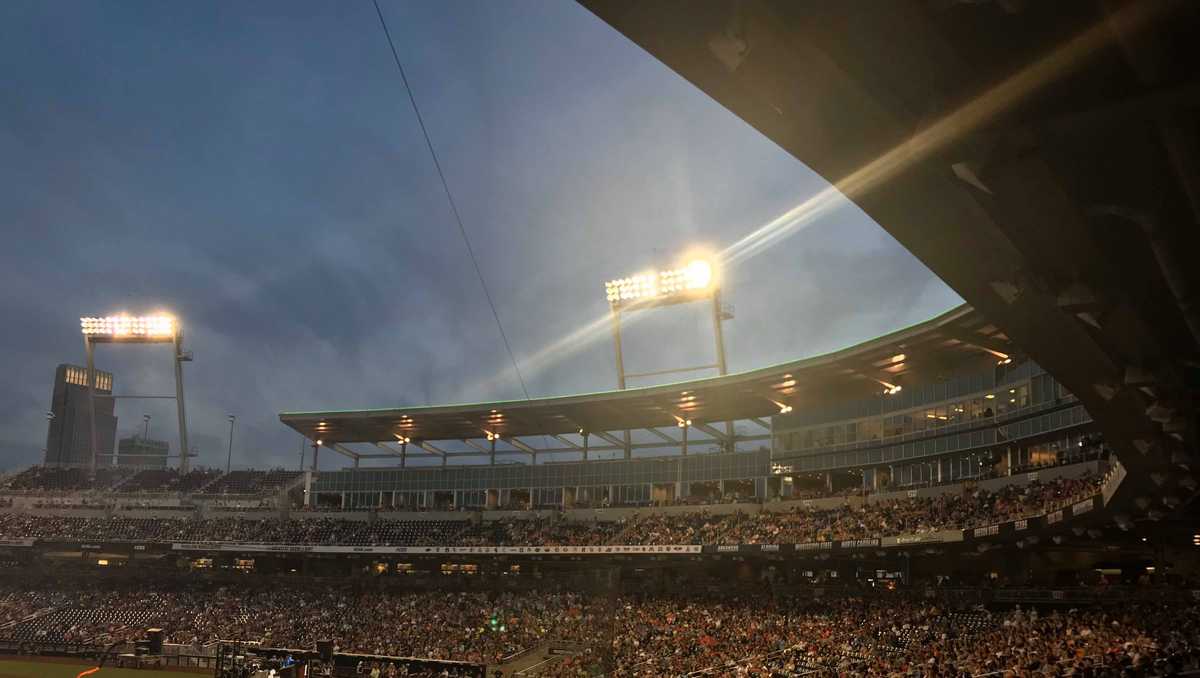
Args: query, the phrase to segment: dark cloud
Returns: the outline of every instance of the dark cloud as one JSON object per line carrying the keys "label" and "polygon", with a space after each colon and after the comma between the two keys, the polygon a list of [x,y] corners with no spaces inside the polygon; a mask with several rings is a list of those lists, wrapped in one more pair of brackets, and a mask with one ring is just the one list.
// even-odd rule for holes
{"label": "dark cloud", "polygon": [[[40,454],[54,365],[83,358],[75,319],[82,314],[169,309],[183,317],[196,359],[186,370],[190,431],[205,464],[224,465],[228,412],[239,415],[235,444],[241,464],[296,463],[299,440],[275,418],[283,410],[392,406],[522,396],[370,3],[0,4],[0,25],[10,28],[0,46],[0,224],[9,245],[0,255],[0,311],[14,329],[0,334],[0,363],[8,385],[0,400],[0,467],[30,463]],[[542,349],[604,313],[603,280],[671,262],[681,249],[699,244],[716,251],[823,188],[821,179],[575,4],[388,3],[383,5],[490,290],[533,396],[612,388],[612,355],[606,331],[545,362]],[[930,316],[958,299],[860,212],[847,206],[725,274],[727,296],[738,312],[727,331],[731,368],[740,370],[833,349]],[[648,369],[711,359],[706,314],[680,308],[630,328],[630,363]],[[147,351],[105,349],[99,361],[130,394],[170,391],[169,358]],[[118,407],[124,433],[151,413],[156,433],[175,439],[171,404],[125,401]]]}

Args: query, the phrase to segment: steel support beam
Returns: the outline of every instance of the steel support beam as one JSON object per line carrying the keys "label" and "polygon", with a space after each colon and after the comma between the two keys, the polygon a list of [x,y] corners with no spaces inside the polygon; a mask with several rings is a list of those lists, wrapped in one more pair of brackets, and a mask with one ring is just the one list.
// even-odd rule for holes
{"label": "steel support beam", "polygon": [[516,437],[511,437],[503,439],[503,440],[511,445],[535,458],[538,451]]}
{"label": "steel support beam", "polygon": [[394,449],[386,446],[384,443],[380,442],[373,443],[376,447],[389,453],[390,454],[385,456],[397,457],[401,455],[400,451]]}
{"label": "steel support beam", "polygon": [[[625,449],[625,443],[623,440],[619,439],[605,431],[593,431],[592,434],[597,436],[610,443],[616,449]],[[605,449],[603,448],[598,448],[594,447],[591,449]]]}
{"label": "steel support beam", "polygon": [[[462,442],[467,445],[477,450],[481,453],[488,454],[492,451],[471,439],[463,439]],[[494,440],[491,442],[493,443],[492,447],[494,450]]]}
{"label": "steel support beam", "polygon": [[330,442],[325,445],[342,455],[355,460],[355,465],[357,468],[357,460],[361,455],[355,451],[351,450],[340,443]]}
{"label": "steel support beam", "polygon": [[649,427],[644,430],[646,430],[663,440],[672,444],[675,445],[679,444],[679,441],[669,436],[658,429],[653,427]]}
{"label": "steel support beam", "polygon": [[447,453],[445,451],[438,448],[428,441],[417,441],[412,443],[422,450],[430,454],[438,456],[445,457]]}
{"label": "steel support beam", "polygon": [[734,439],[732,437],[708,424],[693,422],[692,426],[712,436],[716,441],[720,442]]}

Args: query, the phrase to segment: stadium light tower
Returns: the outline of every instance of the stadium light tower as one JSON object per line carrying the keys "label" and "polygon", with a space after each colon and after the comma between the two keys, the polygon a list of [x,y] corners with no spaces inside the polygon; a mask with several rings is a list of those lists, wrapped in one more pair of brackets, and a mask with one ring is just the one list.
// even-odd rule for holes
{"label": "stadium light tower", "polygon": [[94,355],[95,345],[101,343],[148,344],[172,344],[176,391],[175,396],[112,396],[107,397],[154,398],[175,399],[177,406],[180,446],[180,473],[187,473],[189,454],[183,388],[183,376],[182,363],[192,361],[192,352],[183,350],[183,335],[181,326],[175,317],[163,314],[148,316],[132,316],[84,317],[80,319],[82,333],[84,337],[87,363],[87,381],[90,430],[90,449],[89,470],[93,475],[96,471],[98,446],[95,413],[95,399],[96,373],[94,365]]}
{"label": "stadium light tower", "polygon": [[[640,274],[605,282],[605,290],[611,313],[618,383],[618,389],[626,389],[626,379],[717,368],[720,375],[727,374],[726,359],[723,338],[722,321],[732,318],[732,313],[722,307],[717,272],[712,262],[706,258],[696,258],[678,268]],[[711,300],[716,358],[716,364],[660,370],[635,374],[625,373],[621,336],[622,313],[631,311],[707,300]]]}
{"label": "stadium light tower", "polygon": [[[711,260],[707,258],[694,258],[677,268],[639,274],[606,282],[605,290],[611,313],[618,389],[625,390],[628,378],[646,377],[701,370],[716,369],[721,376],[727,375],[727,369],[722,327],[722,321],[732,318],[732,313],[722,307],[718,274]],[[707,300],[711,299],[716,359],[716,363],[698,366],[672,368],[632,374],[625,372],[621,333],[622,313]],[[630,458],[632,450],[630,431],[624,432],[625,457]],[[732,422],[726,422],[726,437],[733,440]],[[683,425],[684,449],[686,454],[686,443],[688,423]]]}

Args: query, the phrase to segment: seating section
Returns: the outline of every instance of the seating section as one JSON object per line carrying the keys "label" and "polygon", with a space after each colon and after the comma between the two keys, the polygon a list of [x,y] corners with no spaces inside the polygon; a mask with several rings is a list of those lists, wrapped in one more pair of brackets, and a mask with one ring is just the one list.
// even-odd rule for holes
{"label": "seating section", "polygon": [[46,516],[0,511],[0,539],[244,542],[365,546],[446,545],[450,546],[647,545],[706,544],[795,544],[835,541],[978,527],[1045,513],[1098,492],[1103,479],[1099,476],[1005,487],[995,492],[967,489],[930,498],[913,498],[816,510],[795,504],[790,510],[713,515],[706,510],[667,514],[651,510],[639,511],[622,521],[594,522],[539,517],[485,521],[473,525],[467,520],[352,520],[328,517],[281,520],[276,517],[198,519],[193,516],[155,518]]}
{"label": "seating section", "polygon": [[9,539],[35,538],[48,541],[117,541],[282,543],[319,545],[388,546],[440,545],[454,542],[454,537],[467,527],[467,521],[428,520],[367,522],[330,519],[295,520],[228,518],[199,520],[192,518],[156,518],[39,516],[16,513],[0,513],[0,538]]}
{"label": "seating section", "polygon": [[471,527],[457,536],[455,540],[456,544],[466,546],[527,545],[535,546],[552,545],[587,546],[614,543],[613,539],[622,531],[624,524],[619,522],[581,522],[559,521],[544,519],[510,519],[482,522]]}
{"label": "seating section", "polygon": [[213,469],[192,469],[186,474],[180,475],[177,469],[148,469],[137,472],[131,479],[119,486],[118,491],[122,493],[191,493],[200,489],[220,476],[223,472]]}
{"label": "seating section", "polygon": [[207,495],[258,495],[276,492],[293,481],[302,474],[298,471],[291,471],[280,469],[267,471],[248,470],[242,471],[232,471],[206,487],[201,494]]}
{"label": "seating section", "polygon": [[140,638],[148,627],[164,628],[166,641],[198,646],[221,639],[311,649],[319,639],[332,639],[343,651],[497,664],[503,658],[554,639],[581,651],[537,675],[566,677],[600,674],[652,678],[660,676],[766,676],[823,675],[920,676],[1177,675],[1200,666],[1200,608],[1185,595],[1171,602],[1042,609],[969,609],[913,593],[832,591],[820,596],[761,590],[714,590],[642,595],[619,592],[566,593],[543,589],[515,591],[408,591],[295,580],[275,585],[174,580],[133,585],[63,580],[40,586],[0,581],[0,618],[17,620],[0,626],[0,643],[105,643]]}
{"label": "seating section", "polygon": [[97,469],[94,480],[90,478],[89,469],[81,467],[58,467],[34,466],[6,480],[0,489],[15,491],[61,491],[106,490],[128,476],[130,471],[123,469],[106,467]]}

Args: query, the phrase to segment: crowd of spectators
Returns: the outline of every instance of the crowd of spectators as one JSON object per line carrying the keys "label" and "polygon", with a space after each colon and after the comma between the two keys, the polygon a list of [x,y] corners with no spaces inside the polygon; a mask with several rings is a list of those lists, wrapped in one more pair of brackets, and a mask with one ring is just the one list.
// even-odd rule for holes
{"label": "crowd of spectators", "polygon": [[767,677],[803,674],[881,676],[1168,675],[1200,667],[1200,608],[1192,601],[1067,609],[950,609],[934,601],[899,593],[856,597],[818,598],[759,594],[586,595],[556,592],[419,592],[343,590],[302,586],[266,587],[181,584],[174,587],[27,590],[7,584],[0,588],[0,641],[110,642],[136,640],[149,625],[164,628],[166,640],[200,650],[219,639],[260,642],[267,646],[311,648],[321,639],[333,639],[337,651],[494,664],[548,640],[565,641],[579,649],[575,657],[547,667],[540,675],[568,678],[604,670],[607,675],[641,677],[702,675]]}
{"label": "crowd of spectators", "polygon": [[[1196,667],[1200,658],[1200,608],[1188,604],[1060,610],[1042,613],[1032,610],[954,612],[924,601],[893,598],[793,601],[760,597],[680,599],[676,596],[622,601],[614,613],[608,645],[615,675],[639,677],[699,674],[749,676],[797,675],[810,671],[823,675],[890,676],[1068,675],[1087,676],[1164,674]],[[555,672],[558,676],[583,675],[578,666],[564,665]]]}
{"label": "crowd of spectators", "polygon": [[0,539],[34,538],[50,541],[119,541],[276,543],[318,545],[391,546],[444,545],[467,526],[467,521],[419,520],[394,521],[382,520],[372,522],[323,518],[296,520],[282,520],[276,517],[251,518],[231,517],[200,519],[189,517],[136,518],[120,516],[103,517],[47,516],[24,513],[2,512],[0,516]]}
{"label": "crowd of spectators", "polygon": [[593,615],[582,596],[565,593],[524,594],[465,592],[361,592],[313,587],[221,587],[182,585],[172,588],[90,588],[31,591],[16,589],[0,594],[0,620],[24,619],[39,606],[50,608],[34,619],[0,628],[0,642],[82,642],[101,644],[139,639],[150,626],[164,629],[164,641],[192,647],[197,652],[219,640],[258,642],[271,647],[314,648],[318,640],[332,639],[338,652],[441,659],[491,664],[551,637],[581,641],[588,637]]}
{"label": "crowd of spectators", "polygon": [[279,468],[266,471],[256,470],[242,470],[229,472],[203,488],[202,494],[209,495],[255,495],[276,492],[303,475],[298,471],[291,471]]}
{"label": "crowd of spectators", "polygon": [[1007,486],[994,492],[976,488],[932,497],[845,504],[835,508],[817,509],[797,505],[790,510],[748,513],[712,514],[706,511],[667,513],[646,510],[619,521],[567,521],[560,516],[504,519],[497,521],[441,520],[351,520],[328,517],[287,520],[272,516],[257,518],[230,517],[199,519],[190,516],[153,518],[50,516],[0,512],[0,539],[89,540],[272,543],[319,545],[386,546],[486,546],[738,544],[777,544],[825,542],[978,527],[1048,512],[1099,491],[1103,478],[1089,477]]}
{"label": "crowd of spectators", "polygon": [[182,474],[175,468],[143,469],[119,467],[100,467],[93,474],[85,467],[32,466],[4,480],[0,485],[0,490],[11,492],[33,492],[50,495],[88,491],[123,494],[167,493],[217,495],[258,495],[277,492],[300,476],[302,472],[277,468],[268,470],[240,470],[227,473],[218,469],[196,468]]}
{"label": "crowd of spectators", "polygon": [[201,489],[222,475],[222,471],[214,469],[196,468],[182,474],[177,469],[147,469],[140,471],[116,489],[122,493],[190,493]]}
{"label": "crowd of spectators", "polygon": [[640,514],[622,523],[622,529],[608,541],[614,544],[779,544],[825,542],[927,532],[946,529],[967,529],[1044,513],[1061,505],[1098,492],[1102,479],[1096,476],[1020,486],[1010,485],[995,493],[979,489],[927,498],[911,498],[826,509],[796,507],[789,511],[711,515],[705,512],[673,514],[651,513]]}

